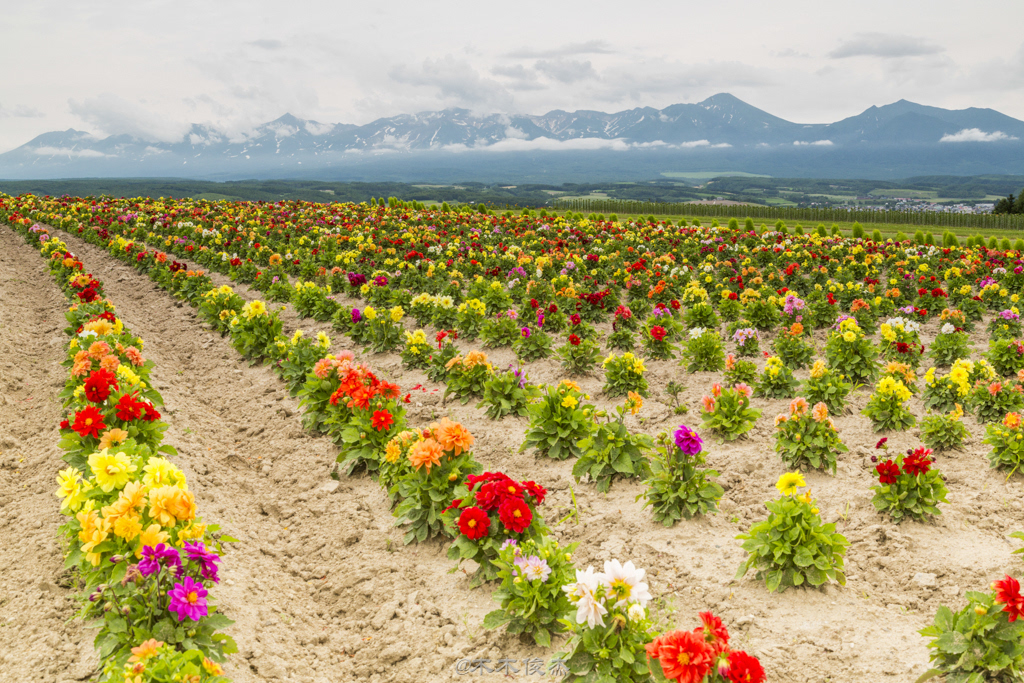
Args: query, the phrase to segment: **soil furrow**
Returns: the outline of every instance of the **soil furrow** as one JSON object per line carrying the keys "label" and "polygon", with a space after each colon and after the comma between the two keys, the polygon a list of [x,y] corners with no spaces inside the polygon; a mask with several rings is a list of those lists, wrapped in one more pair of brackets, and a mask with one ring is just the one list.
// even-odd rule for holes
{"label": "soil furrow", "polygon": [[56,530],[63,521],[59,501],[53,494],[58,470],[64,466],[57,444],[60,437],[57,424],[63,418],[59,396],[67,370],[61,366],[66,342],[64,312],[68,306],[37,251],[6,226],[0,226],[0,682],[77,680],[86,677],[99,663],[92,646],[92,636],[78,621],[69,621],[77,608],[71,574],[63,569],[63,554]]}

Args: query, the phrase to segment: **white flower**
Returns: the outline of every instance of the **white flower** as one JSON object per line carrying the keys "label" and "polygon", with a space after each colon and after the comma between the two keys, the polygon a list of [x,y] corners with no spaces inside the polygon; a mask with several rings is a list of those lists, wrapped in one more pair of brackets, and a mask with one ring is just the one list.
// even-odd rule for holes
{"label": "white flower", "polygon": [[648,590],[648,585],[643,582],[645,570],[637,569],[631,561],[627,561],[624,565],[617,560],[605,561],[604,570],[610,586],[610,597],[619,598],[614,607],[621,607],[627,604],[638,603],[644,608],[653,597]]}
{"label": "white flower", "polygon": [[629,606],[627,614],[630,621],[635,622],[643,620],[646,616],[646,609],[639,604],[635,603]]}
{"label": "white flower", "polygon": [[608,577],[599,572],[595,572],[591,566],[584,572],[576,569],[576,583],[563,586],[562,590],[567,593],[568,597],[577,607],[576,621],[580,624],[587,623],[590,628],[604,625],[603,617],[608,611],[602,602],[594,595],[601,586],[608,586]]}
{"label": "white flower", "polygon": [[955,331],[955,327],[950,323],[946,323],[941,327],[940,332],[943,334],[950,334]]}
{"label": "white flower", "polygon": [[697,327],[689,330],[689,335],[691,339],[696,339],[705,334],[706,328]]}

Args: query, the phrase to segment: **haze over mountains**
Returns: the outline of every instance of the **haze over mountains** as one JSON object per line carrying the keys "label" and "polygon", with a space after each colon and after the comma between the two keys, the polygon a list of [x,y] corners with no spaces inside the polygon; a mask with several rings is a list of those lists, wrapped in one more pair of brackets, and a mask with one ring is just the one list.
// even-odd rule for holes
{"label": "haze over mountains", "polygon": [[901,100],[831,124],[798,124],[774,116],[727,94],[719,94],[695,104],[676,104],[663,109],[637,108],[616,113],[554,111],[538,116],[493,114],[479,117],[462,108],[379,119],[366,125],[326,124],[285,115],[242,135],[232,135],[198,124],[180,141],[169,143],[122,135],[99,138],[75,129],[46,133],[0,156],[0,178],[137,177],[182,177],[220,179],[296,177],[341,180],[410,180],[444,182],[455,180],[573,182],[656,177],[660,174],[705,171],[741,171],[787,177],[892,178],[920,175],[1024,174],[1024,122],[990,109],[945,110]]}

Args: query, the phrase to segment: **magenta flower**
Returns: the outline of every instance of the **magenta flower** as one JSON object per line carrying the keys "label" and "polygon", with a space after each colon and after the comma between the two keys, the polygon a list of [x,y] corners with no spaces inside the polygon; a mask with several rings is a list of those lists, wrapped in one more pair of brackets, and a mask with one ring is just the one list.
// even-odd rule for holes
{"label": "magenta flower", "polygon": [[197,542],[193,543],[185,542],[184,549],[188,556],[189,562],[200,564],[200,571],[203,578],[217,583],[219,580],[217,573],[218,569],[217,563],[222,559],[215,553],[208,551],[203,542]]}
{"label": "magenta flower", "polygon": [[684,454],[693,455],[702,451],[702,440],[696,432],[684,425],[680,425],[674,433],[674,441],[677,446]]}
{"label": "magenta flower", "polygon": [[158,572],[162,566],[168,567],[173,566],[180,567],[181,563],[179,551],[162,543],[154,547],[148,545],[142,549],[142,558],[138,564],[139,572],[144,576],[149,576]]}
{"label": "magenta flower", "polygon": [[352,323],[358,323],[362,319],[362,315],[359,309],[353,308],[351,312]]}
{"label": "magenta flower", "polygon": [[182,582],[174,585],[176,586],[167,593],[170,600],[168,610],[176,614],[179,621],[183,621],[187,618],[196,621],[208,614],[207,604],[205,599],[208,593],[201,583],[196,581],[187,575]]}
{"label": "magenta flower", "polygon": [[520,331],[523,338],[529,338],[530,334],[530,330],[527,326],[523,326]]}

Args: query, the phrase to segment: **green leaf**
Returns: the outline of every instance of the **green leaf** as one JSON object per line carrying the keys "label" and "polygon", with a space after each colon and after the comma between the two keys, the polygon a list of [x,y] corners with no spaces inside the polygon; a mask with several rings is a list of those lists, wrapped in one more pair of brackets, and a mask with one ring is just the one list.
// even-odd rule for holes
{"label": "green leaf", "polygon": [[483,622],[484,629],[492,630],[508,623],[511,619],[511,615],[503,610],[494,610],[486,615]]}

